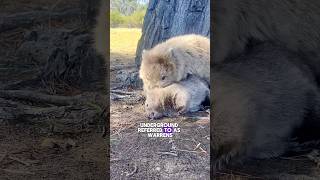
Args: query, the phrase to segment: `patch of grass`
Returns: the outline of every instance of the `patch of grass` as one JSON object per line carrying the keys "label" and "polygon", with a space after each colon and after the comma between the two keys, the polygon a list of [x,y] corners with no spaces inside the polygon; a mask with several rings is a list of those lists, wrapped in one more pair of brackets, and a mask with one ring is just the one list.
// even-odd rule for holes
{"label": "patch of grass", "polygon": [[141,29],[137,28],[111,28],[110,31],[110,50],[111,54],[118,54],[120,55],[134,57],[135,55],[136,50],[138,42],[141,36]]}

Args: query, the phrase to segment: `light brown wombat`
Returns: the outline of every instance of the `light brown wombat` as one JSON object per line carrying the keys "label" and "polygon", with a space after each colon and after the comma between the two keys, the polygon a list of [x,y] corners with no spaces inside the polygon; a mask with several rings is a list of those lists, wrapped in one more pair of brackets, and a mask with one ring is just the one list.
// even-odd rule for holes
{"label": "light brown wombat", "polygon": [[139,74],[141,79],[143,80],[144,90],[147,90],[159,87],[165,87],[173,83],[186,79],[187,75],[190,74],[197,76],[206,81],[209,85],[210,79],[210,43],[209,39],[203,36],[192,34],[188,34],[174,37],[168,40],[157,45],[149,50],[144,50],[142,54],[142,60]]}

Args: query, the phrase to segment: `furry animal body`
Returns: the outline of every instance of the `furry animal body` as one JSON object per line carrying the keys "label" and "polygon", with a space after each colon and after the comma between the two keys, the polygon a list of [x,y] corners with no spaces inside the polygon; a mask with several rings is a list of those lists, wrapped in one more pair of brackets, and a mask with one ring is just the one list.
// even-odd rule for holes
{"label": "furry animal body", "polygon": [[289,139],[294,136],[298,130],[306,124],[309,129],[299,134],[307,137],[309,132],[310,137],[314,138],[315,133],[320,126],[320,105],[319,90],[315,80],[312,75],[303,70],[300,64],[299,56],[285,49],[268,44],[261,44],[253,48],[249,53],[234,59],[228,63],[225,63],[213,72],[213,112],[211,141],[213,155],[212,160],[217,166],[225,163],[232,159],[265,158],[275,157],[283,154],[287,150],[289,143]]}
{"label": "furry animal body", "polygon": [[156,119],[160,118],[164,116],[173,116],[189,112],[194,112],[199,110],[201,104],[205,99],[209,97],[210,92],[207,83],[195,76],[189,75],[191,76],[184,80],[177,83],[174,83],[166,87],[162,88],[155,88],[150,90],[146,92],[146,97],[145,108],[147,116],[151,119]]}
{"label": "furry animal body", "polygon": [[204,80],[209,84],[210,80],[210,43],[209,39],[203,36],[193,34],[184,35],[178,36],[171,38],[166,41],[159,44],[149,50],[144,50],[142,54],[142,60],[139,73],[144,85],[144,90],[152,89],[158,87],[165,87],[173,83],[178,82],[185,79],[190,74],[198,77]]}
{"label": "furry animal body", "polygon": [[213,3],[213,20],[214,24],[213,29],[214,39],[213,37],[214,45],[213,62],[214,66],[232,60],[247,50],[251,45],[255,41],[263,42],[267,41],[283,47],[300,54],[304,57],[300,62],[307,65],[316,76],[319,84],[320,80],[320,1],[316,0],[220,0]]}

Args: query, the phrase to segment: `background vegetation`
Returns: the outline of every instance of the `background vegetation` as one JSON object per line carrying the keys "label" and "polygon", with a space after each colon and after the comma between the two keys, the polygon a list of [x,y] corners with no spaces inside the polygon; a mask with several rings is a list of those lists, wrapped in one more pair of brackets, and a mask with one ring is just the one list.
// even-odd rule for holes
{"label": "background vegetation", "polygon": [[148,0],[111,0],[110,3],[110,9],[111,7],[110,16],[110,23],[111,27],[124,27],[131,28],[135,27],[138,28],[142,27],[144,16],[146,12]]}

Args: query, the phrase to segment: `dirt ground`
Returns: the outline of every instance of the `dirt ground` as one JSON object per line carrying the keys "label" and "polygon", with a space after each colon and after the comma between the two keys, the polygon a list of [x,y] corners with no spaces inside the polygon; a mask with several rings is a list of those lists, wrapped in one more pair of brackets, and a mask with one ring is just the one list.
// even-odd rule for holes
{"label": "dirt ground", "polygon": [[94,132],[77,134],[67,134],[57,135],[38,132],[37,127],[20,124],[15,126],[9,125],[0,127],[0,179],[55,179],[105,179],[106,175],[106,144],[102,143],[105,140],[101,137],[101,133]]}
{"label": "dirt ground", "polygon": [[[27,96],[19,100],[11,97],[6,98],[0,97],[0,180],[5,179],[9,180],[18,179],[97,179],[107,179],[107,146],[106,139],[102,137],[102,125],[91,114],[96,114],[94,108],[86,105],[74,104],[58,107],[50,103],[39,103],[27,100],[33,98]],[[47,60],[42,58],[41,62],[36,59],[21,58],[17,53],[20,46],[24,43],[26,35],[33,30],[40,32],[39,30],[48,31],[57,29],[66,30],[72,30],[78,28],[81,23],[79,17],[69,18],[58,18],[53,21],[47,20],[37,23],[37,16],[34,21],[30,22],[31,26],[17,27],[0,33],[0,92],[13,92],[9,87],[14,87],[14,92],[34,92],[44,94],[50,92],[58,92],[43,86],[33,87],[25,82],[22,87],[11,86],[11,84],[18,84],[35,78],[39,72],[39,67]],[[29,15],[37,11],[46,12],[50,11],[53,12],[77,8],[79,5],[80,0],[60,1],[28,0],[19,0],[15,1],[5,0],[0,2],[0,13],[1,19],[6,16],[23,18],[20,13],[24,13]],[[88,98],[87,94],[76,88],[71,88],[63,95],[78,95],[82,98]],[[20,117],[6,117],[4,113],[13,108],[13,113],[17,112]],[[93,91],[91,94],[95,96],[101,96]],[[57,107],[59,111],[51,111]],[[69,98],[66,96],[58,96],[62,98]],[[14,109],[16,105],[23,108],[18,108]],[[32,114],[34,110],[38,113]],[[4,28],[1,23],[1,28]]]}
{"label": "dirt ground", "polygon": [[[144,100],[142,89],[130,86],[126,87],[120,87],[119,77],[119,70],[116,71],[111,71],[111,98],[112,99],[110,108],[111,116],[111,120],[110,153],[111,179],[180,179],[189,180],[210,179],[210,125],[209,114],[206,112],[199,112],[192,115],[199,118],[190,118],[191,114],[186,117],[170,118],[165,118],[158,120],[150,120],[145,116],[143,104]],[[296,152],[296,155],[285,156],[273,159],[261,160],[254,160],[244,163],[231,165],[228,167],[215,173],[214,179],[233,180],[259,179],[290,180],[313,180],[320,179],[319,157],[320,159],[319,148],[315,148],[303,153]],[[146,133],[138,133],[138,127],[141,122],[177,122],[182,131],[176,134],[171,138],[154,138],[148,137]],[[118,65],[126,67],[120,71],[134,72],[138,71],[134,67],[134,57],[130,56],[122,57],[118,55],[113,55],[114,59],[111,59],[111,67]],[[120,96],[112,96],[112,94],[116,94]]]}
{"label": "dirt ground", "polygon": [[[127,95],[115,100],[111,101],[111,105],[110,110],[111,114],[110,158],[111,179],[204,179],[210,179],[209,140],[209,115],[206,111],[197,114],[203,118],[199,120],[184,117],[172,118],[166,118],[159,120],[154,120],[153,122],[177,122],[182,132],[174,134],[171,138],[164,138],[148,137],[146,133],[138,132],[139,124],[143,122],[151,122],[144,114],[144,108],[143,104],[144,100],[142,90],[138,88],[132,87],[117,88],[117,77],[111,82],[112,92],[118,92],[115,90],[120,90],[128,93]],[[123,61],[123,65],[129,65],[133,63],[133,57],[127,57],[128,59],[132,58],[131,61]],[[117,76],[117,71],[111,71],[111,77]],[[120,61],[111,61],[111,66],[118,64]],[[126,68],[130,72],[135,72],[136,68]]]}

